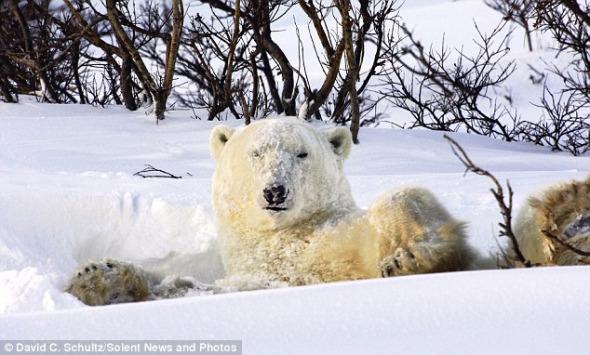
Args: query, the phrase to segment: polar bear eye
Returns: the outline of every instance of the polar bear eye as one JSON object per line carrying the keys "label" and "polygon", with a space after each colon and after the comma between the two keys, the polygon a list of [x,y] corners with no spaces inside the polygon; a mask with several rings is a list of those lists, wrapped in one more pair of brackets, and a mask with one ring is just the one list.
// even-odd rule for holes
{"label": "polar bear eye", "polygon": [[260,152],[258,151],[252,151],[250,154],[251,157],[254,158],[259,158],[260,156]]}
{"label": "polar bear eye", "polygon": [[308,153],[306,152],[302,152],[298,154],[297,157],[303,159],[307,157],[308,155]]}

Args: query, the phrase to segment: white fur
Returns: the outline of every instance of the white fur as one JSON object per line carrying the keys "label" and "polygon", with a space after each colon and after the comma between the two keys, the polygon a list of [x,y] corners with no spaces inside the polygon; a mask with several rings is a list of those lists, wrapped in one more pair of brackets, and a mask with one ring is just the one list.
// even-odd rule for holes
{"label": "white fur", "polygon": [[[349,185],[343,173],[343,162],[350,153],[352,138],[349,129],[341,127],[318,131],[302,120],[286,117],[259,121],[238,130],[225,126],[218,126],[212,131],[210,139],[211,155],[217,162],[213,183],[213,205],[217,221],[219,246],[227,277],[210,285],[202,284],[193,279],[177,277],[169,274],[182,272],[176,267],[187,258],[172,255],[164,260],[155,260],[144,265],[145,270],[133,264],[109,260],[88,263],[80,267],[72,277],[67,290],[86,303],[92,305],[196,294],[277,287],[420,273],[462,270],[472,267],[476,257],[466,242],[462,223],[454,220],[430,192],[419,188],[409,188],[382,194],[367,211],[359,209],[353,200]],[[264,190],[280,184],[286,192],[277,204],[271,206]],[[210,259],[197,259],[190,262],[194,265],[215,262]]]}
{"label": "white fur", "polygon": [[[210,147],[217,164],[213,179],[213,201],[223,262],[228,275],[262,275],[270,279],[298,284],[377,277],[383,273],[384,267],[394,269],[393,274],[402,274],[463,269],[475,257],[467,245],[462,230],[462,224],[454,220],[430,193],[422,189],[410,189],[386,194],[376,201],[368,212],[358,208],[353,200],[349,185],[343,173],[343,161],[349,154],[352,142],[349,130],[342,127],[319,131],[298,118],[283,117],[262,120],[237,130],[224,126],[217,126],[211,134]],[[277,212],[267,210],[263,190],[277,184],[284,185],[289,193],[284,205],[287,210]],[[297,156],[307,153],[305,159]]]}
{"label": "white fur", "polygon": [[521,251],[526,259],[532,263],[545,265],[550,264],[566,265],[585,264],[590,263],[590,257],[585,257],[548,238],[544,232],[548,232],[564,240],[569,244],[581,250],[586,251],[590,250],[590,230],[587,219],[590,215],[590,177],[585,180],[557,184],[548,187],[532,195],[520,210],[515,221],[514,231]]}

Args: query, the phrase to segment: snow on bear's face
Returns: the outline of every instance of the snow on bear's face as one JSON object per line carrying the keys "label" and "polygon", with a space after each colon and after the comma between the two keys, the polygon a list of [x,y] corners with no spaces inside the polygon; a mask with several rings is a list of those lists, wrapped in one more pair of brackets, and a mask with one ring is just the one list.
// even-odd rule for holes
{"label": "snow on bear's face", "polygon": [[295,227],[299,224],[313,220],[314,216],[343,208],[349,208],[353,204],[349,186],[343,174],[342,163],[349,153],[352,143],[351,134],[347,128],[342,127],[319,131],[303,120],[288,117],[257,121],[245,127],[237,129],[222,125],[215,127],[210,136],[210,144],[211,154],[217,163],[213,181],[213,205],[219,225],[243,232],[252,231],[272,231]]}

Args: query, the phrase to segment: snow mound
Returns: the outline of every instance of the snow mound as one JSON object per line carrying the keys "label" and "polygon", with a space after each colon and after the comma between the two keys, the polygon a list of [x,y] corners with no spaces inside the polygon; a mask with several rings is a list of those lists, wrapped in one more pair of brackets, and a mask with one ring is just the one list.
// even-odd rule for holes
{"label": "snow mound", "polygon": [[[177,111],[157,126],[140,115],[114,109],[36,104],[0,105],[0,337],[4,339],[124,339],[243,339],[247,353],[343,353],[551,353],[587,349],[589,341],[585,333],[589,319],[590,268],[584,267],[443,274],[227,294],[89,308],[63,291],[72,270],[89,259],[113,258],[137,262],[149,269],[155,264],[164,264],[168,274],[191,277],[208,284],[222,276],[222,267],[216,250],[214,222],[211,216],[210,185],[213,163],[209,156],[207,138],[213,123],[189,119],[190,113]],[[354,147],[345,168],[355,200],[365,208],[381,193],[407,184],[430,188],[455,216],[468,222],[469,241],[483,253],[496,251],[497,224],[501,217],[486,179],[471,175],[464,177],[462,168],[439,132],[362,128],[360,145]],[[550,183],[586,176],[590,170],[590,157],[575,158],[526,144],[512,144],[461,134],[453,134],[477,163],[495,173],[501,180],[509,179],[516,193],[514,202],[517,209],[530,193]],[[143,179],[132,174],[148,163],[183,177],[179,179]],[[256,280],[234,280],[217,284],[224,289],[256,287]]]}
{"label": "snow mound", "polygon": [[249,354],[426,354],[559,354],[576,353],[590,346],[587,328],[590,320],[590,273],[585,266],[515,270],[467,272],[338,283],[323,285],[197,297],[53,312],[3,316],[0,326],[0,333],[4,339],[187,339],[228,339],[243,340],[243,350]]}

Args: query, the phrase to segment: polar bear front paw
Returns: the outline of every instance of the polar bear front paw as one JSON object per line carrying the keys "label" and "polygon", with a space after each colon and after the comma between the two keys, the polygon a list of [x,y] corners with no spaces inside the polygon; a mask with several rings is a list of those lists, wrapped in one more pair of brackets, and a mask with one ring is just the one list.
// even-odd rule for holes
{"label": "polar bear front paw", "polygon": [[118,303],[142,301],[147,299],[149,295],[149,288],[147,279],[143,272],[129,263],[108,259],[89,262],[79,267],[74,273],[66,290],[86,304],[92,306]]}
{"label": "polar bear front paw", "polygon": [[393,254],[386,257],[380,262],[380,266],[382,277],[390,277],[394,276],[407,275],[419,273],[419,268],[414,255],[408,250],[404,248],[397,248]]}

